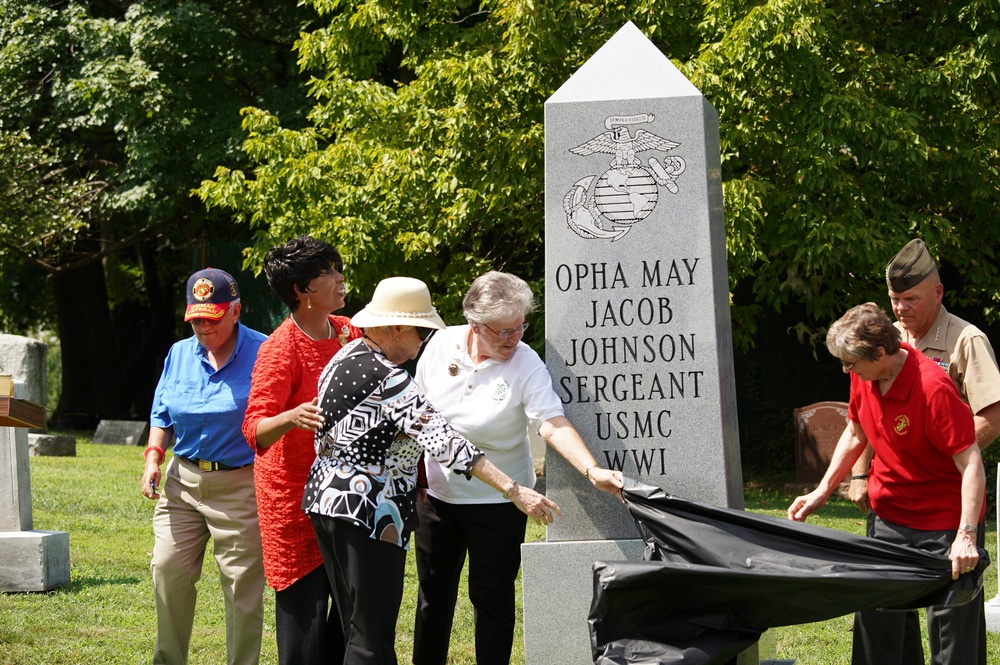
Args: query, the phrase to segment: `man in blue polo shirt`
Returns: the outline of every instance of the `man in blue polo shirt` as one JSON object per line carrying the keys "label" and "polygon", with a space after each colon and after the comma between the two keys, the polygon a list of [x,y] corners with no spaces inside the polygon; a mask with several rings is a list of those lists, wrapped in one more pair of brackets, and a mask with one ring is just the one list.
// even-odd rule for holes
{"label": "man in blue polo shirt", "polygon": [[[196,592],[208,539],[212,538],[226,605],[228,664],[258,664],[262,633],[264,575],[253,475],[254,453],[240,431],[250,389],[252,370],[261,344],[267,337],[238,323],[241,307],[237,283],[223,270],[208,268],[192,274],[187,283],[187,305],[184,320],[191,323],[194,335],[171,346],[153,400],[141,488],[146,497],[157,501],[153,519],[155,541],[151,565],[158,626],[153,664],[186,664],[195,610]],[[161,475],[160,468],[172,435],[175,439],[174,454]]]}

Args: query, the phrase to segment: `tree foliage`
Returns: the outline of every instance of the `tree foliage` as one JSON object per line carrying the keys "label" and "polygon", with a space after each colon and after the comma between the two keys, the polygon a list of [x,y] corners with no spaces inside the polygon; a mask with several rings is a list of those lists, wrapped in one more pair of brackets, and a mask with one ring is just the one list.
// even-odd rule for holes
{"label": "tree foliage", "polygon": [[[368,294],[377,280],[392,273],[418,274],[431,282],[443,310],[455,320],[459,302],[472,277],[490,268],[509,270],[537,282],[543,274],[543,102],[614,30],[638,12],[649,17],[662,13],[655,2],[636,2],[630,10],[585,3],[349,2],[314,2],[326,25],[301,37],[297,47],[301,66],[314,74],[308,89],[313,102],[309,128],[298,131],[284,127],[277,116],[262,107],[244,110],[245,150],[255,166],[252,172],[222,169],[198,191],[209,205],[229,207],[255,229],[255,241],[247,260],[258,267],[267,248],[295,233],[310,232],[337,244],[349,263],[349,281],[360,294]],[[673,29],[690,33],[692,26],[678,22]]]}
{"label": "tree foliage", "polygon": [[[268,104],[296,119],[300,111],[301,81],[287,52],[304,17],[303,12],[269,9],[270,4],[253,2],[198,2],[50,3],[33,0],[0,0],[2,48],[0,60],[0,119],[7,130],[29,134],[50,151],[48,175],[67,174],[103,189],[92,210],[76,210],[78,234],[114,241],[136,234],[146,238],[162,232],[162,225],[185,222],[184,235],[206,220],[203,209],[189,191],[219,164],[238,162],[238,110],[249,103]],[[32,250],[29,258],[55,271],[69,259],[65,254]],[[93,260],[92,250],[75,248]],[[4,241],[19,241],[17,235],[4,237]]]}
{"label": "tree foliage", "polygon": [[[0,271],[19,280],[19,287],[0,291],[0,322],[7,331],[24,332],[38,325],[57,325],[62,346],[64,395],[59,410],[108,417],[141,414],[159,358],[174,337],[176,303],[191,265],[192,248],[210,239],[237,237],[246,230],[232,227],[225,215],[209,214],[190,191],[219,165],[241,165],[239,108],[266,104],[293,122],[304,120],[304,82],[290,53],[299,29],[314,15],[293,4],[238,0],[78,2],[35,0],[0,0],[0,127],[6,144],[0,167],[2,193],[21,193],[0,199]],[[102,391],[91,388],[96,376],[101,376]],[[8,142],[19,150],[6,152]]]}
{"label": "tree foliage", "polygon": [[84,225],[82,220],[96,192],[88,183],[74,179],[56,164],[50,152],[32,143],[26,131],[11,132],[0,131],[0,240],[6,260],[2,259],[4,279],[0,289],[0,302],[13,304],[0,308],[0,329],[22,330],[46,316],[46,302],[43,273],[25,264],[25,259],[33,255],[49,254],[70,243]]}
{"label": "tree foliage", "polygon": [[[459,299],[474,276],[489,268],[511,270],[538,286],[543,274],[544,101],[629,19],[699,87],[719,111],[730,275],[737,342],[751,346],[758,322],[778,311],[801,311],[803,334],[815,333],[848,306],[864,300],[884,301],[884,261],[912,236],[922,235],[952,279],[946,282],[949,304],[981,309],[987,321],[997,319],[996,215],[1000,130],[997,77],[998,0],[848,2],[843,0],[636,0],[632,2],[505,0],[307,0],[305,6],[249,0],[123,1],[0,0],[0,299],[0,325],[15,332],[57,319],[62,339],[86,339],[85,353],[147,381],[158,352],[172,337],[174,292],[188,267],[180,258],[192,244],[215,237],[253,237],[246,264],[259,268],[267,248],[300,232],[333,241],[345,254],[355,301],[364,301],[378,279],[393,273],[418,275],[429,281],[446,316],[458,321]],[[87,381],[107,370],[83,364],[63,379],[78,396]]]}
{"label": "tree foliage", "polygon": [[753,331],[755,318],[794,302],[804,306],[811,323],[825,325],[849,306],[866,300],[885,301],[884,265],[911,237],[923,236],[941,263],[958,268],[959,282],[946,284],[949,303],[980,308],[989,320],[997,318],[994,307],[1000,286],[995,260],[1000,231],[996,223],[999,136],[997,70],[999,32],[997,2],[811,2],[713,3],[702,24],[707,40],[698,58],[686,64],[688,73],[721,112],[730,280],[741,291],[735,315],[745,331]]}
{"label": "tree foliage", "polygon": [[998,13],[995,0],[954,2],[821,2],[817,0],[630,2],[533,2],[525,0],[408,2],[312,0],[324,23],[296,44],[300,65],[311,74],[309,128],[293,130],[266,106],[244,109],[245,148],[252,170],[221,169],[198,190],[209,206],[224,206],[255,230],[247,262],[258,267],[268,247],[298,232],[314,233],[336,243],[346,256],[354,288],[368,294],[376,280],[392,272],[419,275],[430,281],[451,318],[470,279],[487,268],[508,269],[536,282],[542,278],[543,102],[628,19],[636,23],[699,87],[720,112],[729,261],[737,342],[750,346],[759,319],[794,302],[806,309],[805,331],[826,324],[852,303],[885,297],[881,272],[887,259],[912,236],[922,235],[943,263],[962,267],[963,284],[951,285],[950,301],[982,306],[990,316],[998,288],[994,251],[1000,230],[995,223],[998,136],[996,70]]}

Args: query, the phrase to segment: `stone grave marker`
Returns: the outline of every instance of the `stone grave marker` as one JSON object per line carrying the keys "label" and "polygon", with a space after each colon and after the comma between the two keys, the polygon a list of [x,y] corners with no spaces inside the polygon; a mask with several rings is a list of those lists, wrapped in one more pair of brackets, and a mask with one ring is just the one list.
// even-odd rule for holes
{"label": "stone grave marker", "polygon": [[29,443],[29,456],[76,456],[76,438],[70,435],[36,434],[29,433],[28,437]]}
{"label": "stone grave marker", "polygon": [[[0,426],[0,592],[45,591],[67,584],[70,579],[69,536],[68,532],[34,530],[32,517],[28,433],[28,427],[44,424],[44,409],[34,409],[40,418],[40,423],[21,422],[16,426]],[[5,362],[21,353],[27,355],[37,354],[41,346],[42,363],[37,367],[44,367],[44,346],[36,340],[3,334],[0,345]],[[41,394],[36,384],[44,374],[28,372],[24,374],[30,386],[19,380],[14,381],[14,399],[28,401],[28,396]],[[32,361],[26,361],[20,366],[30,366]]]}
{"label": "stone grave marker", "polygon": [[0,374],[11,375],[13,381],[23,383],[25,391],[24,399],[39,405],[47,404],[46,371],[47,346],[39,340],[15,335],[0,334]]}
{"label": "stone grave marker", "polygon": [[[827,470],[837,443],[848,422],[848,404],[843,402],[826,401],[795,409],[793,413],[795,434],[796,483],[818,483]],[[844,478],[849,481],[850,472]]]}
{"label": "stone grave marker", "polygon": [[101,420],[98,425],[93,438],[93,443],[98,444],[126,445],[131,446],[147,446],[149,421],[111,420]]}
{"label": "stone grave marker", "polygon": [[[545,102],[546,323],[546,362],[568,415],[601,465],[683,497],[732,508],[743,508],[743,500],[733,363],[717,114],[709,102],[632,23],[626,24]],[[644,546],[625,506],[596,489],[559,455],[546,455],[546,492],[565,512],[547,530],[546,541],[522,546],[526,665],[554,665],[592,662],[587,621],[593,587],[592,564],[598,560],[639,560]]]}

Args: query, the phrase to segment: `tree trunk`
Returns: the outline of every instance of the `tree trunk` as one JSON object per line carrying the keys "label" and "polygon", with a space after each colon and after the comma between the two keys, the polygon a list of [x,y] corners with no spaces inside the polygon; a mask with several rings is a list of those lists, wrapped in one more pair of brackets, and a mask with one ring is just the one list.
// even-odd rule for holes
{"label": "tree trunk", "polygon": [[123,384],[129,399],[129,412],[136,418],[148,418],[155,390],[167,352],[176,338],[175,302],[183,297],[182,292],[175,288],[172,280],[165,284],[160,281],[160,263],[185,265],[177,259],[177,252],[155,247],[151,242],[140,243],[137,251],[146,298],[123,303],[115,308],[112,319],[120,350],[124,352],[122,367]]}
{"label": "tree trunk", "polygon": [[51,423],[54,428],[95,428],[100,419],[120,419],[128,416],[128,400],[124,395],[120,360],[113,333],[106,286],[102,264],[97,260],[83,267],[56,273],[53,279],[62,362],[62,392]]}

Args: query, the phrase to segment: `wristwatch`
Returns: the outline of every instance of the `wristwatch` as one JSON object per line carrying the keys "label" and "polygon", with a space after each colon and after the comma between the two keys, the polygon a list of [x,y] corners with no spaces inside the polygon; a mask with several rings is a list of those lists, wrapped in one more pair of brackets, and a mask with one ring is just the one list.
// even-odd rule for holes
{"label": "wristwatch", "polygon": [[977,529],[976,525],[968,524],[961,524],[959,528],[960,531],[975,533]]}

